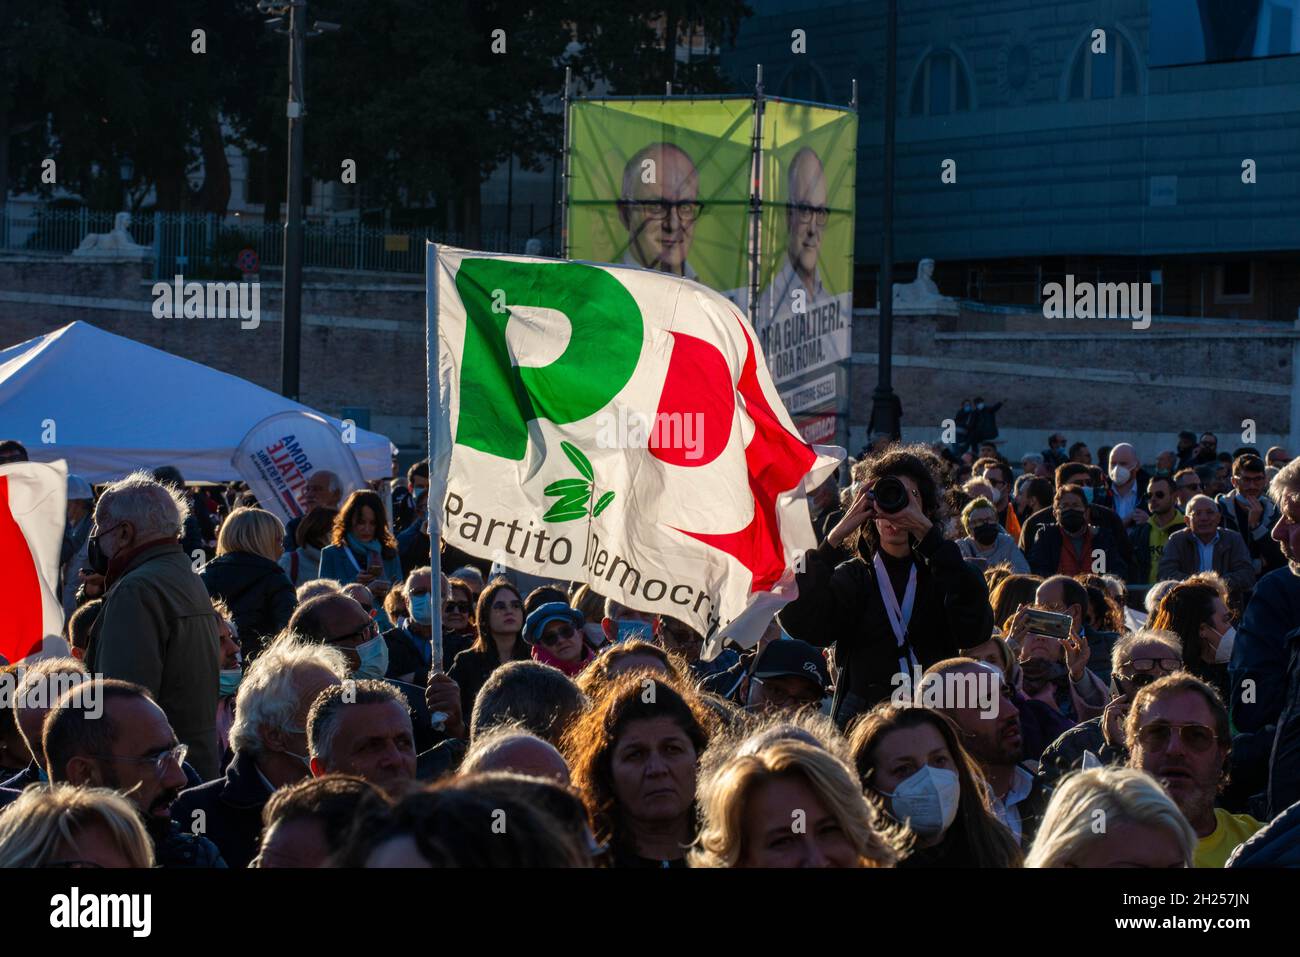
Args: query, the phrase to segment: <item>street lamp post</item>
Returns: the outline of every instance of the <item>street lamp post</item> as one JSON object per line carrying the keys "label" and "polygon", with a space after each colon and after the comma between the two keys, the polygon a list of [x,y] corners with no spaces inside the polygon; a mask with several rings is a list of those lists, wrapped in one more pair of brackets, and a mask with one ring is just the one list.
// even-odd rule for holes
{"label": "street lamp post", "polygon": [[311,33],[306,30],[307,0],[258,0],[257,9],[264,14],[278,14],[266,25],[274,27],[280,24],[284,15],[288,14],[288,29],[278,31],[289,35],[289,92],[286,110],[288,121],[288,161],[287,204],[283,264],[281,394],[295,401],[299,398],[302,282],[303,214],[303,125],[306,113],[304,83],[305,40],[322,32],[338,30],[338,24],[316,22]]}
{"label": "street lamp post", "polygon": [[303,65],[306,0],[295,0],[289,7],[289,95],[287,105],[288,131],[288,161],[287,214],[284,241],[282,302],[283,306],[281,391],[284,396],[296,401],[299,397],[301,320],[303,223],[302,219],[303,125],[305,109]]}
{"label": "street lamp post", "polygon": [[901,403],[892,387],[892,360],[893,212],[897,45],[897,0],[888,0],[886,35],[885,103],[884,109],[882,247],[879,288],[879,306],[878,382],[873,393],[873,405],[868,429],[870,442],[880,438],[901,439]]}

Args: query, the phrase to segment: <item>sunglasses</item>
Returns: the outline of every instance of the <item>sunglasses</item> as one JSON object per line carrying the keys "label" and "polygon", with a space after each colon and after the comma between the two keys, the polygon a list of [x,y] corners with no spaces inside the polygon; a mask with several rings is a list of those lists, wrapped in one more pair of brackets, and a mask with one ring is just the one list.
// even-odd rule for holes
{"label": "sunglasses", "polygon": [[459,602],[455,601],[449,601],[444,605],[444,610],[449,613],[469,614],[473,607],[471,603],[463,601]]}
{"label": "sunglasses", "polygon": [[546,647],[551,647],[560,640],[566,640],[570,638],[575,634],[575,630],[571,625],[565,624],[560,624],[553,632],[545,633],[540,637],[540,643]]}
{"label": "sunglasses", "polygon": [[1121,663],[1121,668],[1126,671],[1142,673],[1154,671],[1158,667],[1167,672],[1172,672],[1182,668],[1182,663],[1180,659],[1170,658],[1145,658],[1141,659],[1130,659]]}
{"label": "sunglasses", "polygon": [[1218,739],[1216,732],[1207,726],[1193,723],[1185,724],[1173,724],[1166,722],[1155,722],[1140,729],[1137,734],[1138,740],[1145,750],[1156,752],[1166,750],[1175,731],[1184,746],[1195,753],[1204,753],[1214,746]]}

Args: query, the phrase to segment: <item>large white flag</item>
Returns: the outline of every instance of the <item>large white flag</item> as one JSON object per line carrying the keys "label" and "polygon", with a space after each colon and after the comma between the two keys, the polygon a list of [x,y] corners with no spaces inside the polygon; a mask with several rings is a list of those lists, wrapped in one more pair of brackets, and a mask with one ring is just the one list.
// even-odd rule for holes
{"label": "large white flag", "polygon": [[257,497],[260,507],[275,512],[285,523],[305,513],[300,498],[310,476],[317,471],[331,471],[339,477],[344,498],[353,490],[367,487],[355,455],[344,440],[344,436],[322,417],[306,411],[288,411],[275,414],[260,421],[246,435],[232,457],[232,463]]}
{"label": "large white flag", "polygon": [[436,355],[437,394],[431,396],[432,493],[442,499],[442,535],[448,544],[524,572],[589,583],[594,591],[634,608],[674,616],[710,637],[705,656],[714,654],[723,635],[751,644],[779,607],[795,596],[793,570],[803,552],[816,546],[805,495],[825,480],[843,457],[843,449],[805,444],[781,403],[752,327],[728,299],[696,282],[633,267],[486,254],[430,245],[428,274],[432,364]]}
{"label": "large white flag", "polygon": [[58,639],[63,628],[63,611],[58,590],[60,556],[66,520],[67,484],[66,462],[60,459],[50,463],[20,462],[0,466],[0,586],[0,652],[10,664],[42,650],[47,636]]}

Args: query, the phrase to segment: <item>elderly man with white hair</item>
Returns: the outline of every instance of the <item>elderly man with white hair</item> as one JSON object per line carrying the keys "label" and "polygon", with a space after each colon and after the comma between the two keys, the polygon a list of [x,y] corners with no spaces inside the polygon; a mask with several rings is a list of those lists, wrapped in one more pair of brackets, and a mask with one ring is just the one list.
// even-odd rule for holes
{"label": "elderly man with white hair", "polygon": [[183,791],[171,808],[172,818],[188,831],[201,821],[204,835],[216,845],[230,868],[244,868],[257,852],[262,826],[262,810],[274,791],[310,776],[306,727],[307,715],[312,704],[323,689],[341,683],[348,675],[347,659],[338,648],[304,641],[290,634],[282,634],[251,663],[240,684],[230,739],[233,758],[223,777]]}
{"label": "elderly man with white hair", "polygon": [[206,781],[219,773],[215,719],[219,694],[220,642],[217,620],[207,592],[178,541],[189,506],[183,494],[141,471],[109,486],[97,502],[89,541],[88,558],[95,571],[105,576],[104,606],[90,634],[85,660],[91,673],[139,684],[149,691],[166,715],[179,740],[189,748],[189,762]]}
{"label": "elderly man with white hair", "polygon": [[1188,501],[1185,513],[1188,527],[1173,534],[1168,540],[1158,566],[1158,580],[1182,580],[1196,573],[1214,571],[1226,580],[1232,595],[1234,605],[1239,608],[1244,606],[1255,583],[1256,576],[1248,546],[1240,534],[1230,529],[1221,527],[1221,514],[1214,500],[1204,494],[1194,496]]}

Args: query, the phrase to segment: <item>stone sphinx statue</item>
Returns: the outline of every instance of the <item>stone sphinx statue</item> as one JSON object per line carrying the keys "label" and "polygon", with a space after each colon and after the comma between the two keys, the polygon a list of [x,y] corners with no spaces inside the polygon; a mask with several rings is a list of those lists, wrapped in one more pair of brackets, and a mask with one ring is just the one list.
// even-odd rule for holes
{"label": "stone sphinx statue", "polygon": [[911,312],[934,312],[957,313],[956,299],[942,295],[933,279],[933,275],[935,263],[933,259],[925,258],[919,262],[915,280],[910,283],[894,285],[892,301],[896,312],[901,309]]}
{"label": "stone sphinx statue", "polygon": [[114,216],[114,225],[111,232],[103,234],[88,234],[72,254],[73,257],[112,259],[146,259],[152,257],[154,251],[149,247],[136,244],[127,229],[130,223],[130,213],[120,212]]}

